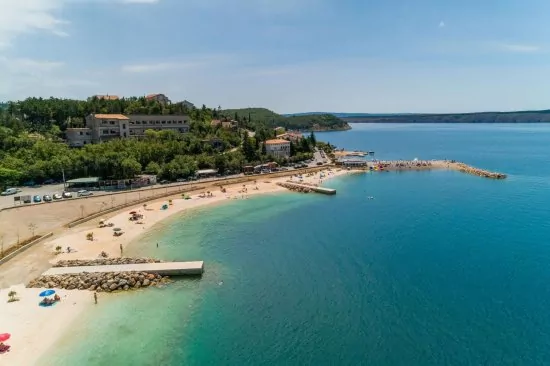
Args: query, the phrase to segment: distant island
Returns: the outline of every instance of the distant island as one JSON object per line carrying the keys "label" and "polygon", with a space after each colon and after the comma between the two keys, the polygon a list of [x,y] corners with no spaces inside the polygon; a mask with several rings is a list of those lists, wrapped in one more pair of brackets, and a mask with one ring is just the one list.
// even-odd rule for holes
{"label": "distant island", "polygon": [[[357,113],[328,113],[343,120],[348,123],[550,123],[550,110],[539,110],[537,111],[492,112],[462,113],[432,114],[406,114],[379,114]],[[315,115],[316,111],[311,113],[305,113],[305,115]],[[301,114],[287,115],[290,116],[300,116]],[[319,114],[325,114],[325,112]]]}

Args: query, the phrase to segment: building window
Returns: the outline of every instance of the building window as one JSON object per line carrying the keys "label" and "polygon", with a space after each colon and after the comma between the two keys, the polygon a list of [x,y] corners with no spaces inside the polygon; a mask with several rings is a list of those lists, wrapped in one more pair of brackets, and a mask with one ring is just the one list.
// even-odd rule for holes
{"label": "building window", "polygon": [[80,130],[79,135],[81,135],[82,137],[83,134],[82,130],[81,132]]}
{"label": "building window", "polygon": [[122,128],[125,129],[126,129],[126,124],[123,124]]}
{"label": "building window", "polygon": [[160,124],[160,121],[156,121],[156,124]]}
{"label": "building window", "polygon": [[160,123],[165,124],[166,124],[166,121],[163,121]]}
{"label": "building window", "polygon": [[110,121],[110,123],[109,121],[110,125],[115,125],[115,121]]}

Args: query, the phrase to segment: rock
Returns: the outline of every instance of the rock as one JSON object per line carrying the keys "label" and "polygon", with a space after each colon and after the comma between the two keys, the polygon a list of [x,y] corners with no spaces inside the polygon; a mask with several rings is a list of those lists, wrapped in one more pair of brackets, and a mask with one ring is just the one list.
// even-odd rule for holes
{"label": "rock", "polygon": [[136,288],[140,288],[141,286],[141,282],[139,281],[137,281],[133,287]]}
{"label": "rock", "polygon": [[126,291],[130,288],[127,284],[123,286],[123,290]]}
{"label": "rock", "polygon": [[90,291],[94,291],[96,289],[96,285],[92,285],[87,289]]}
{"label": "rock", "polygon": [[53,281],[49,281],[51,282],[48,282],[46,287],[51,288],[55,287],[55,283]]}
{"label": "rock", "polygon": [[150,285],[150,280],[146,278],[145,280],[144,278],[143,285],[145,287],[146,287]]}
{"label": "rock", "polygon": [[111,290],[112,291],[117,289],[118,288],[118,284],[117,283],[113,283],[109,286],[109,290]]}

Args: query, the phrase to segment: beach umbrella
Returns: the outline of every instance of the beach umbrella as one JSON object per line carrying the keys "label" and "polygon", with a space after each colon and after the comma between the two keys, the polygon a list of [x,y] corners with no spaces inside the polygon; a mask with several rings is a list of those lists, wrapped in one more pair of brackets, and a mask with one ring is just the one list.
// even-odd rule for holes
{"label": "beach umbrella", "polygon": [[122,229],[117,227],[118,228],[114,228],[113,231],[117,232],[122,231]]}
{"label": "beach umbrella", "polygon": [[44,291],[39,294],[40,297],[45,297],[50,296],[54,294],[55,294],[55,290],[49,289]]}
{"label": "beach umbrella", "polygon": [[129,214],[132,215],[138,213],[135,211],[130,211]]}
{"label": "beach umbrella", "polygon": [[11,336],[11,334],[7,333],[4,333],[0,334],[0,342],[4,342],[8,340]]}

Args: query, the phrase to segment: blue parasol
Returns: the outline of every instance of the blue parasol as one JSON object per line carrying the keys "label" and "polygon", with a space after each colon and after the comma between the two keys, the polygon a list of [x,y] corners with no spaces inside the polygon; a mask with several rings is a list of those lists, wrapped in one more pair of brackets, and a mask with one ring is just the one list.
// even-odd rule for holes
{"label": "blue parasol", "polygon": [[55,290],[49,289],[44,291],[39,294],[40,297],[45,297],[50,296],[54,294],[55,294]]}

